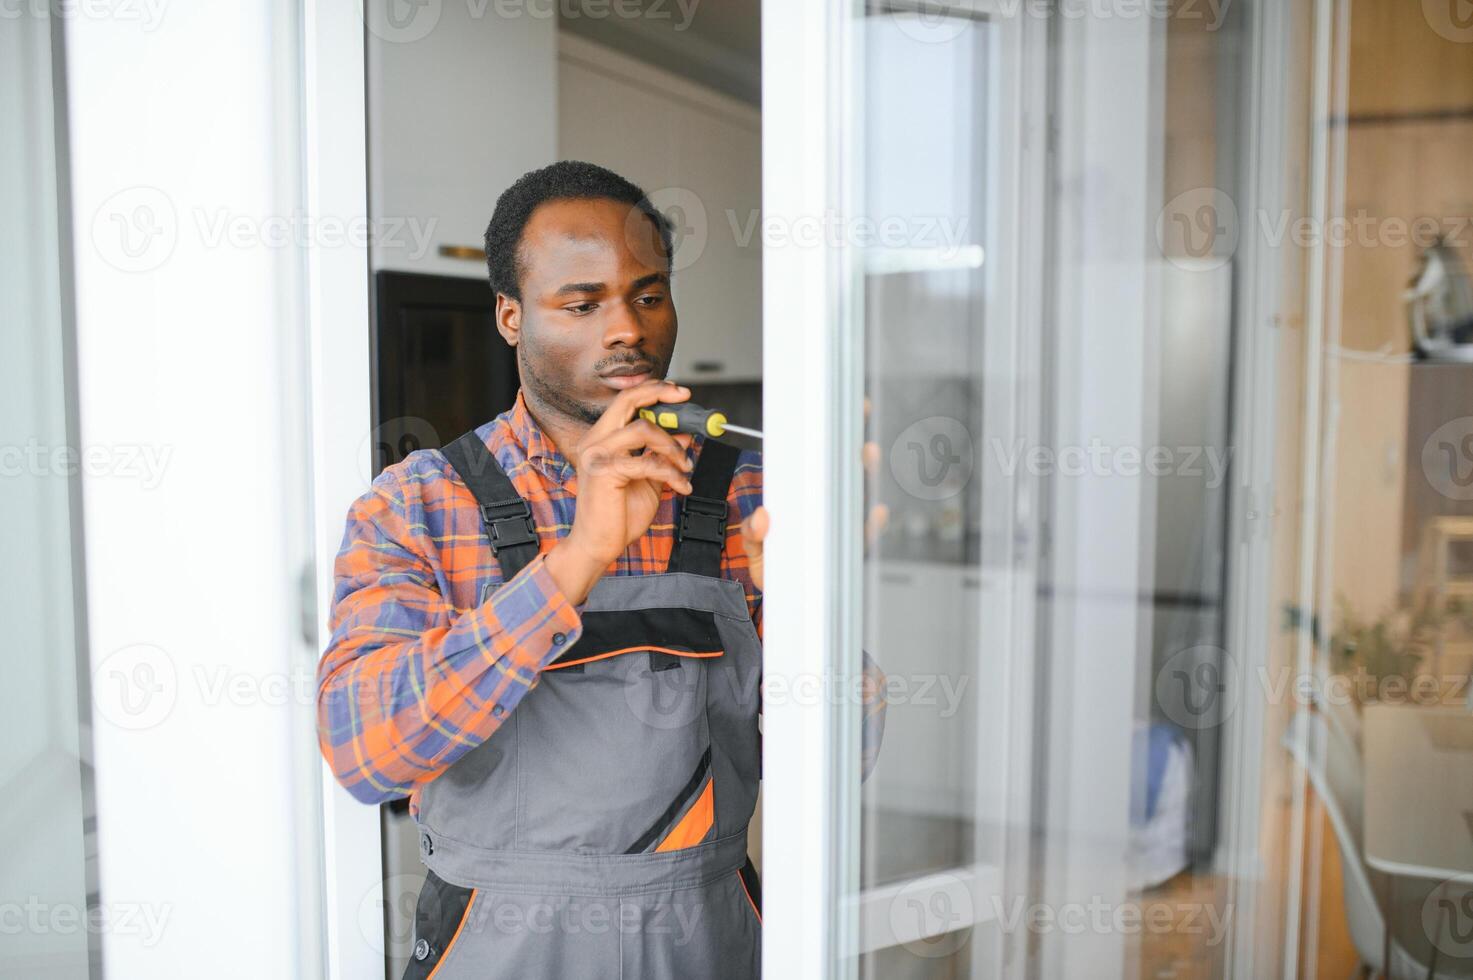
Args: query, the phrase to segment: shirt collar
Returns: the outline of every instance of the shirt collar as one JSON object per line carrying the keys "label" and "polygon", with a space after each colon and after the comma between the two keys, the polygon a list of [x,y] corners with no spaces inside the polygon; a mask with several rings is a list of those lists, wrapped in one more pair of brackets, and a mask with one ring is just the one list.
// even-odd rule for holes
{"label": "shirt collar", "polygon": [[574,473],[574,468],[534,419],[527,407],[523,392],[519,389],[508,419],[511,435],[523,449],[528,460],[543,475],[559,484],[566,484]]}

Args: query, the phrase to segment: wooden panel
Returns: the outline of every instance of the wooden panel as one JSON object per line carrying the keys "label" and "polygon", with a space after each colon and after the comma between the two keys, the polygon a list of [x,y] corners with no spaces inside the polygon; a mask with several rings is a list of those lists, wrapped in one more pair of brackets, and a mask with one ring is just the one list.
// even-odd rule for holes
{"label": "wooden panel", "polygon": [[[1349,101],[1352,115],[1460,110],[1473,110],[1473,44],[1453,40],[1437,32],[1424,14],[1424,4],[1415,0],[1352,0]],[[1454,0],[1439,0],[1452,10]]]}
{"label": "wooden panel", "polygon": [[1357,350],[1375,350],[1389,344],[1391,349],[1401,353],[1411,348],[1401,294],[1417,270],[1422,243],[1439,230],[1457,246],[1466,266],[1473,256],[1473,119],[1432,122],[1350,125],[1347,139],[1345,218],[1348,238],[1344,251],[1341,345]]}
{"label": "wooden panel", "polygon": [[1411,369],[1408,365],[1345,361],[1339,367],[1339,412],[1335,451],[1333,536],[1334,542],[1332,581],[1336,595],[1345,597],[1361,617],[1373,618],[1392,608],[1399,592],[1405,457],[1409,450],[1404,447],[1408,389]]}
{"label": "wooden panel", "polygon": [[[1341,347],[1355,357],[1369,353],[1404,354],[1412,348],[1402,294],[1417,270],[1422,249],[1437,232],[1451,237],[1466,264],[1473,258],[1473,46],[1440,35],[1423,14],[1423,4],[1391,0],[1352,0],[1349,121],[1346,137],[1344,226],[1323,232],[1344,235],[1339,302]],[[1341,359],[1332,393],[1337,403],[1334,483],[1333,576],[1336,592],[1349,600],[1361,616],[1375,617],[1393,607],[1406,583],[1406,562],[1412,559],[1429,488],[1420,470],[1421,441],[1427,426],[1408,417],[1408,400],[1425,416],[1431,397],[1445,421],[1457,407],[1422,390],[1432,376],[1403,363]]]}

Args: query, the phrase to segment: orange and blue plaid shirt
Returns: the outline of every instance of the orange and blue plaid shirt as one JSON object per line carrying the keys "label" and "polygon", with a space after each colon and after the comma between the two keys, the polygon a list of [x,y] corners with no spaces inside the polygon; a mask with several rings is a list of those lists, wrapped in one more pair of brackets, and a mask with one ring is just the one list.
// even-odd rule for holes
{"label": "orange and blue plaid shirt", "polygon": [[[486,587],[504,583],[499,566],[489,547],[476,501],[439,450],[420,450],[385,470],[349,509],[343,543],[336,560],[330,641],[318,669],[319,740],[322,753],[341,784],[362,802],[379,803],[408,795],[415,812],[419,788],[491,736],[537,682],[544,667],[580,638],[580,607],[571,602],[545,568],[545,555],[571,529],[576,501],[576,471],[531,416],[520,393],[511,409],[476,430],[532,510],[541,552],[520,573],[482,602]],[[761,454],[741,452],[727,497],[731,515],[720,575],[741,582],[760,637],[762,595],[752,582],[738,524],[762,502]],[[614,576],[665,572],[674,546],[676,494],[667,487],[651,526],[605,572]],[[866,655],[864,685],[864,774],[873,766],[883,722],[884,677]],[[688,454],[697,459],[703,440],[696,438]]]}

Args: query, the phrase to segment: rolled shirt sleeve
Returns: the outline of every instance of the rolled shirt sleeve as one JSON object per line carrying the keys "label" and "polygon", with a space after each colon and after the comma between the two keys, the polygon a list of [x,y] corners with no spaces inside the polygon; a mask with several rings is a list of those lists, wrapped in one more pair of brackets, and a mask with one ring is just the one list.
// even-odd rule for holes
{"label": "rolled shirt sleeve", "polygon": [[417,547],[399,497],[377,485],[349,511],[343,544],[336,559],[330,642],[319,665],[317,698],[320,749],[338,781],[358,800],[375,803],[406,796],[417,786],[432,779],[493,734],[537,682],[543,668],[580,638],[581,615],[546,569],[544,556],[539,556],[476,607],[458,612],[443,594],[430,561]]}

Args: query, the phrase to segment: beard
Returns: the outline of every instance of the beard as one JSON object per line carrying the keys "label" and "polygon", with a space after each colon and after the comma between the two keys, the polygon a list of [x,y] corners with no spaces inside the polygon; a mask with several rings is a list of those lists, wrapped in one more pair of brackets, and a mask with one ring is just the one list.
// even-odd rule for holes
{"label": "beard", "polygon": [[573,393],[573,386],[567,378],[544,375],[534,364],[537,358],[528,354],[526,343],[517,346],[518,361],[522,383],[533,397],[534,403],[542,405],[569,419],[587,425],[597,422],[605,410],[606,405],[577,398]]}

